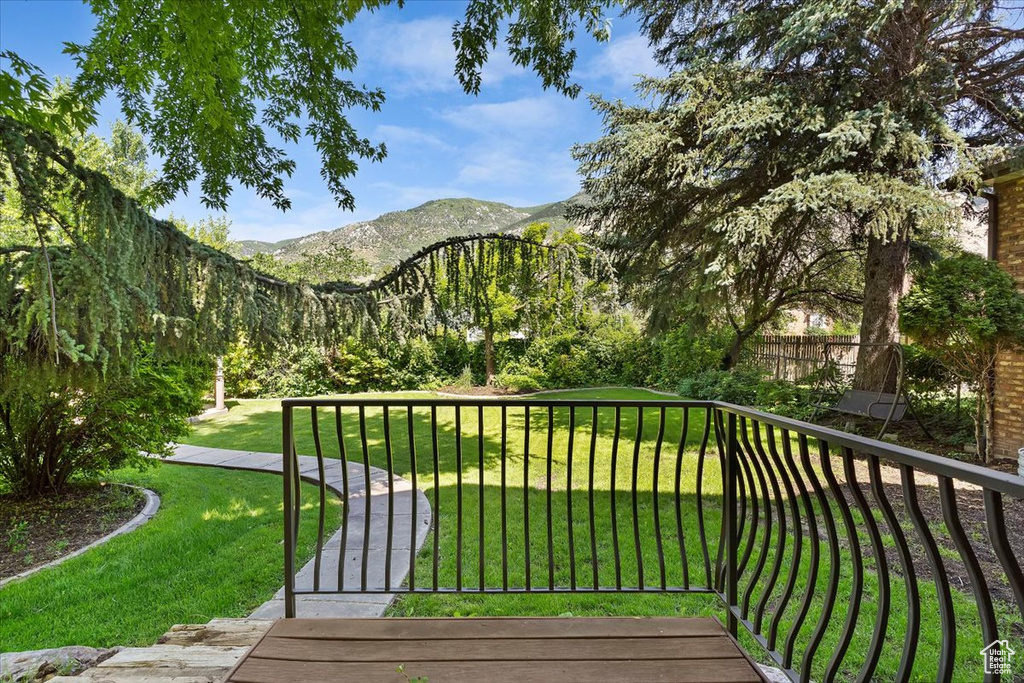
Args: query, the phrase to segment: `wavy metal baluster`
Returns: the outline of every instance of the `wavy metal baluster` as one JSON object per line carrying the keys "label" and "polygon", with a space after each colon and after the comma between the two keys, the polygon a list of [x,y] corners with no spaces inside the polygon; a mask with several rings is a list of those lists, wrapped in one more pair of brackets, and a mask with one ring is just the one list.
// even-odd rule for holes
{"label": "wavy metal baluster", "polygon": [[900,466],[905,504],[918,535],[923,544],[936,586],[939,610],[942,627],[942,647],[940,653],[938,672],[938,681],[950,681],[955,660],[956,640],[955,621],[948,577],[938,548],[918,501],[914,469],[902,463]]}
{"label": "wavy metal baluster", "polygon": [[1001,493],[988,489],[984,489],[984,497],[988,534],[995,553],[1000,561],[1014,595],[1020,613],[1024,617],[1024,577],[1017,559],[1008,541],[1005,518]]}
{"label": "wavy metal baluster", "polygon": [[[938,475],[938,488],[943,517],[952,540],[962,559],[970,581],[981,623],[983,642],[987,644],[998,640],[998,630],[990,592],[979,562],[961,522],[957,504],[953,480],[949,477]],[[985,681],[998,681],[1000,677],[997,673],[985,676]]]}
{"label": "wavy metal baluster", "polygon": [[[386,459],[388,496],[385,561],[385,590],[391,590],[391,570],[393,547],[394,495],[394,465],[390,423],[390,407],[385,405],[382,409],[383,413],[383,424]],[[369,545],[369,538],[364,540]]]}
{"label": "wavy metal baluster", "polygon": [[434,591],[438,591],[440,550],[439,545],[439,525],[440,513],[439,494],[440,490],[439,479],[439,455],[437,425],[437,405],[431,405],[431,438],[433,473],[433,499],[434,503],[432,512],[433,522],[433,551],[432,586]]}
{"label": "wavy metal baluster", "polygon": [[[840,485],[834,474],[826,442],[821,442],[825,445],[822,451],[822,468],[824,476],[837,503],[846,531],[853,563],[852,589],[846,618],[839,642],[826,666],[824,679],[831,682],[837,674],[851,642],[859,614],[864,585],[863,570],[863,558],[860,541],[850,508]],[[851,486],[856,487],[856,480],[848,480]],[[847,462],[844,456],[844,467]]]}
{"label": "wavy metal baluster", "polygon": [[[764,466],[764,471],[768,478],[776,504],[776,509],[778,517],[778,540],[776,545],[772,567],[759,600],[754,610],[755,614],[753,622],[755,633],[761,633],[764,613],[769,599],[773,592],[781,571],[785,551],[787,535],[787,523],[782,493],[775,468],[776,463],[769,460],[763,445],[759,421],[753,421],[753,432],[755,449]],[[772,438],[771,426],[767,425],[767,435]],[[780,469],[778,476],[782,474]]]}
{"label": "wavy metal baluster", "polygon": [[359,428],[362,454],[363,458],[364,488],[364,497],[365,501],[364,510],[365,515],[364,522],[363,547],[362,552],[360,590],[366,592],[367,584],[370,536],[370,530],[372,494],[370,478],[370,470],[366,427],[365,406],[359,405]]}
{"label": "wavy metal baluster", "polygon": [[547,412],[546,469],[546,520],[548,563],[548,590],[554,590],[554,570],[553,527],[552,481],[553,455],[553,406],[549,404]]}
{"label": "wavy metal baluster", "polygon": [[878,579],[878,605],[876,611],[872,637],[867,652],[864,664],[858,676],[858,681],[869,681],[876,668],[885,640],[889,618],[890,590],[888,564],[880,532],[872,511],[857,480],[852,449],[847,447],[842,450],[844,473],[850,493],[865,522],[868,532],[874,557]]}
{"label": "wavy metal baluster", "polygon": [[[757,453],[750,443],[747,422],[745,418],[740,418],[740,424],[741,442],[750,464],[755,473],[761,494],[764,498],[764,508],[765,527],[762,537],[761,546],[754,569],[749,579],[741,601],[741,614],[744,619],[748,619],[750,603],[754,588],[758,586],[760,577],[767,562],[773,529],[771,500],[765,475],[758,460]],[[752,487],[751,491],[753,496],[758,495]],[[752,420],[755,430],[758,422]]]}
{"label": "wavy metal baluster", "polygon": [[[774,614],[770,622],[767,643],[769,650],[775,650],[776,646],[779,626],[793,593],[800,568],[803,536],[798,496],[793,486],[791,475],[778,451],[773,426],[769,424],[766,428],[769,452],[774,461],[785,488],[790,504],[793,526],[794,549],[790,564],[790,569],[780,597],[775,608]],[[782,429],[785,449],[789,446],[789,433]],[[780,550],[779,557],[784,555],[784,545]]]}
{"label": "wavy metal baluster", "polygon": [[634,444],[631,478],[632,521],[634,536],[634,546],[637,565],[638,589],[644,589],[644,570],[640,539],[638,504],[638,482],[639,460],[643,429],[643,407],[637,407],[637,423]]}
{"label": "wavy metal baluster", "polygon": [[320,591],[320,578],[324,540],[326,505],[326,478],[322,447],[319,431],[316,406],[311,406],[311,425],[317,462],[319,480],[318,485],[319,500],[318,517],[318,529],[314,560],[313,583],[313,592]]}
{"label": "wavy metal baluster", "polygon": [[[685,589],[689,589],[690,585],[687,555],[686,551],[685,536],[683,529],[681,503],[681,478],[683,458],[686,442],[689,423],[689,408],[683,406],[681,419],[682,425],[676,459],[674,499],[677,535],[681,562],[682,576],[682,584]],[[704,554],[708,579],[710,584],[710,567],[706,547]],[[698,475],[697,488],[697,498],[700,499],[700,478]]]}
{"label": "wavy metal baluster", "polygon": [[659,412],[659,422],[653,466],[653,480],[652,493],[653,501],[654,529],[659,568],[660,585],[663,591],[667,586],[665,563],[661,533],[659,489],[660,467],[661,454],[665,428],[665,407],[661,406]]}
{"label": "wavy metal baluster", "polygon": [[618,539],[616,502],[617,496],[617,488],[616,484],[617,476],[617,460],[621,423],[621,407],[615,406],[615,414],[614,431],[611,457],[610,510],[613,553],[615,569],[616,589],[622,589],[620,553]]}
{"label": "wavy metal baluster", "polygon": [[455,405],[455,440],[456,462],[456,503],[457,507],[456,516],[456,590],[461,591],[463,587],[463,462],[461,415],[461,406]]}
{"label": "wavy metal baluster", "polygon": [[339,456],[342,469],[342,485],[343,497],[341,543],[339,551],[338,574],[338,591],[344,591],[344,585],[345,561],[347,556],[349,513],[351,505],[350,500],[349,473],[342,423],[341,406],[335,406],[335,422],[339,451]]}
{"label": "wavy metal baluster", "polygon": [[[722,480],[723,494],[728,484],[725,480],[726,458],[724,412],[716,409],[714,413],[715,425],[715,433],[720,469]],[[719,541],[717,547],[715,563],[715,590],[720,592],[724,591],[726,569],[724,565],[724,560],[726,540],[726,531],[724,521],[724,515],[725,509],[723,504],[723,522],[719,527]],[[702,470],[704,459],[700,458],[698,472],[699,474]],[[703,515],[699,514],[700,529],[703,530]],[[706,540],[702,537],[702,543],[706,548]],[[742,477],[737,477],[738,482],[742,481]]]}
{"label": "wavy metal baluster", "polygon": [[525,406],[524,411],[524,427],[525,431],[524,440],[523,483],[524,550],[525,574],[525,591],[532,591],[531,565],[530,527],[529,518],[529,491],[530,487],[529,478],[530,443],[530,406]]}
{"label": "wavy metal baluster", "polygon": [[[884,489],[880,467],[880,462],[877,456],[868,454],[867,459],[869,470],[869,477],[874,500],[882,512],[888,528],[896,543],[904,578],[908,607],[903,649],[899,666],[895,680],[909,680],[915,660],[920,631],[921,615],[920,595],[912,555],[900,522]],[[880,590],[880,611],[882,608],[882,594]],[[885,594],[888,598],[889,591],[887,587]]]}
{"label": "wavy metal baluster", "polygon": [[503,590],[508,590],[507,513],[507,406],[501,405],[501,449],[500,453],[501,461],[501,532],[502,557],[502,584]]}
{"label": "wavy metal baluster", "polygon": [[410,526],[410,540],[408,586],[410,591],[415,591],[416,547],[416,540],[419,523],[418,512],[418,470],[414,428],[414,418],[413,407],[408,405],[407,412],[408,446],[409,450],[411,477],[411,502],[412,518]]}
{"label": "wavy metal baluster", "polygon": [[[823,489],[815,473],[806,448],[801,448],[801,458],[807,478],[818,500],[819,508],[825,525],[829,550],[829,575],[824,603],[815,629],[805,650],[801,668],[802,679],[809,680],[814,657],[830,621],[835,602],[839,580],[840,547],[837,530],[831,507]],[[819,459],[824,470],[829,457],[828,443],[819,439]]]}
{"label": "wavy metal baluster", "polygon": [[[753,467],[747,456],[746,448],[739,448],[737,460],[746,479],[746,490],[744,490],[744,476],[738,478],[741,511],[738,528],[739,537],[742,538],[745,521],[744,505],[749,493],[750,523],[747,534],[747,539],[744,545],[744,551],[737,570],[738,576],[743,576],[754,549],[760,522],[760,505],[755,482]],[[746,418],[740,417],[739,431],[746,439]]]}
{"label": "wavy metal baluster", "polygon": [[485,517],[485,450],[483,405],[479,405],[478,410],[478,530],[478,544],[479,552],[478,561],[479,589],[482,593],[485,589]]}
{"label": "wavy metal baluster", "polygon": [[589,454],[588,481],[588,505],[592,576],[592,585],[596,591],[599,587],[599,576],[597,552],[594,489],[596,450],[598,427],[598,409],[596,405],[592,407],[591,424],[591,436]]}
{"label": "wavy metal baluster", "polygon": [[570,570],[570,587],[575,592],[577,583],[576,574],[572,495],[573,485],[573,458],[575,427],[575,406],[570,406],[568,440],[566,462],[566,490],[567,524],[568,543]]}
{"label": "wavy metal baluster", "polygon": [[[784,456],[796,483],[803,506],[808,527],[808,539],[810,543],[810,563],[804,596],[787,637],[783,654],[783,667],[792,670],[795,645],[798,636],[814,599],[820,562],[820,542],[817,523],[817,516],[808,490],[804,483],[804,477],[800,474],[799,466],[793,455],[789,432],[784,430],[782,443]],[[802,458],[809,461],[807,438],[804,434],[798,434],[798,449]]]}

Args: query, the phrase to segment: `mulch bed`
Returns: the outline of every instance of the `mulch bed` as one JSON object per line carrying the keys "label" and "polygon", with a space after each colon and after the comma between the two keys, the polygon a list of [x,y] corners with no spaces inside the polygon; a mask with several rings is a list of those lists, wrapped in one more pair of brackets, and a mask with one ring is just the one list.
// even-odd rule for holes
{"label": "mulch bed", "polygon": [[521,392],[505,388],[492,386],[474,386],[468,387],[451,385],[442,387],[437,390],[439,393],[463,395],[466,396],[511,396],[520,395],[534,392]]}
{"label": "mulch bed", "polygon": [[145,497],[141,491],[121,486],[90,483],[71,486],[57,494],[40,497],[21,497],[8,493],[0,494],[0,578],[13,576],[56,559],[87,545],[113,531],[139,513],[145,505]]}

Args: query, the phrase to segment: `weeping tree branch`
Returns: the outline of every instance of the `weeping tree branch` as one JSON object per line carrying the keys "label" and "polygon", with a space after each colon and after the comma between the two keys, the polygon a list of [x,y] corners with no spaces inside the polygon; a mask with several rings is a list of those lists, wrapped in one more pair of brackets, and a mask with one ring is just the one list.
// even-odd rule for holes
{"label": "weeping tree branch", "polygon": [[[503,269],[518,268],[523,282],[540,280],[544,268],[568,268],[579,283],[585,282],[581,248],[596,266],[607,263],[600,251],[581,244],[547,244],[511,234],[478,234],[449,238],[421,249],[382,276],[364,284],[341,281],[310,286],[281,280],[257,271],[250,263],[192,239],[170,222],[155,219],[99,172],[81,166],[52,137],[0,116],[0,140],[21,197],[25,220],[36,225],[41,245],[11,244],[0,247],[0,255],[39,254],[50,263],[40,215],[59,228],[67,242],[53,245],[73,267],[62,269],[57,281],[51,268],[49,305],[54,331],[44,334],[32,321],[32,308],[43,303],[44,296],[31,285],[21,287],[30,259],[0,259],[0,276],[15,284],[16,297],[7,307],[20,323],[8,329],[31,329],[27,338],[0,337],[0,347],[10,350],[66,351],[73,362],[80,348],[86,358],[106,358],[131,340],[153,334],[208,351],[226,346],[242,331],[258,344],[298,336],[324,342],[350,335],[376,334],[382,319],[411,328],[432,311],[446,319],[444,305],[460,306],[473,299],[480,284],[472,272],[460,279],[457,262],[474,254]],[[434,290],[439,282],[454,275],[451,301],[439,299]],[[59,317],[56,302],[59,294],[64,307],[79,313]],[[74,267],[74,259],[88,261],[87,267]],[[557,258],[537,258],[540,253],[558,254]],[[611,277],[607,266],[596,276]]]}

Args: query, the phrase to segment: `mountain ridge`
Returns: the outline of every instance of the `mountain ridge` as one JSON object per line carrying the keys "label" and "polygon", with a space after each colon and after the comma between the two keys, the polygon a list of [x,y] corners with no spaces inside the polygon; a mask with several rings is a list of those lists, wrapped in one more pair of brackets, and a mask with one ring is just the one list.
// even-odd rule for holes
{"label": "mountain ridge", "polygon": [[556,230],[563,230],[570,223],[564,218],[565,208],[570,199],[528,207],[514,207],[505,203],[469,198],[443,198],[429,201],[410,209],[384,213],[374,219],[347,224],[335,229],[319,231],[304,236],[273,242],[246,240],[236,242],[232,250],[239,257],[247,258],[259,253],[270,253],[287,263],[297,262],[306,254],[323,252],[336,243],[347,247],[357,256],[366,260],[374,271],[394,264],[426,246],[447,238],[473,234],[498,232],[518,234],[527,226],[536,222],[547,222]]}

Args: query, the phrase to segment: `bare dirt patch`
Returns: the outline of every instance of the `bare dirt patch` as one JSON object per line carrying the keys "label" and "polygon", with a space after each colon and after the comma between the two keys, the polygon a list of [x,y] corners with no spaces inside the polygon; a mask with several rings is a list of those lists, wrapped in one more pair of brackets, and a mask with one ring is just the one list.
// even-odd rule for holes
{"label": "bare dirt patch", "polygon": [[60,493],[41,497],[21,497],[8,493],[0,494],[0,579],[13,576],[56,559],[87,545],[113,531],[139,513],[145,505],[145,496],[141,491],[124,486],[90,483],[70,486]]}

